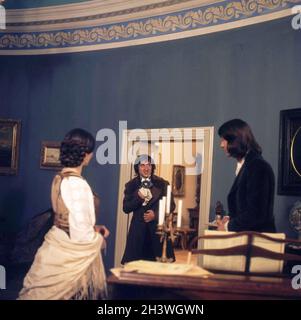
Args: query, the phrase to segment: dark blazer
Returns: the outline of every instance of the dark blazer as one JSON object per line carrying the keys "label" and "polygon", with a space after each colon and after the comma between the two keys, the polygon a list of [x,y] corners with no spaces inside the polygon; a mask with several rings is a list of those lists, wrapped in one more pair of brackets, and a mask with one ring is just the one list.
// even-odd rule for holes
{"label": "dark blazer", "polygon": [[[144,200],[139,197],[138,192],[141,184],[140,179],[138,176],[128,182],[125,186],[123,205],[123,209],[126,214],[133,212],[133,216],[131,222],[127,238],[126,248],[121,263],[123,264],[127,262],[141,259],[144,260],[156,260],[156,257],[161,257],[162,253],[162,243],[160,242],[160,238],[156,233],[157,229],[159,205],[159,201],[166,193],[168,182],[157,176],[153,175],[151,179],[153,184],[151,188],[152,198],[146,206],[143,206]],[[155,214],[155,220],[146,223],[143,218],[144,213],[148,210],[153,210]],[[167,243],[167,257],[175,260],[174,252],[170,240]],[[170,209],[172,213],[175,208],[175,204],[172,195],[171,200],[171,205]]]}
{"label": "dark blazer", "polygon": [[275,180],[273,171],[270,165],[264,160],[260,154],[250,150],[245,157],[245,161],[231,188],[228,198],[228,205],[230,220],[228,227],[228,231],[247,231],[270,232],[276,232],[275,227],[273,211]]}

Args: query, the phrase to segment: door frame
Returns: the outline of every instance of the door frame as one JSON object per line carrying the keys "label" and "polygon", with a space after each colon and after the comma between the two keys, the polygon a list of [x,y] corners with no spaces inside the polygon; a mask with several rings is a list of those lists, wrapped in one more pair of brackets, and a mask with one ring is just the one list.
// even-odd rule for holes
{"label": "door frame", "polygon": [[[121,266],[120,262],[125,249],[126,241],[130,220],[132,214],[125,214],[123,211],[123,200],[125,184],[131,179],[132,167],[132,163],[127,162],[128,151],[135,141],[149,141],[148,137],[152,137],[151,132],[154,130],[163,130],[161,129],[128,129],[122,131],[121,152],[121,158],[119,184],[118,196],[117,219],[115,245],[114,264],[115,268]],[[193,134],[192,138],[195,140],[203,140],[204,144],[204,160],[200,192],[199,224],[198,229],[198,235],[203,235],[208,226],[209,220],[211,193],[212,170],[213,152],[214,127],[193,127],[189,128],[178,128],[182,133],[185,130],[192,130]],[[173,141],[182,141],[183,135],[173,137]],[[167,128],[167,130],[171,131],[175,128]],[[139,140],[135,139],[139,135]],[[138,134],[140,130],[142,134]],[[162,135],[159,136],[163,139]],[[143,139],[140,137],[146,137]]]}

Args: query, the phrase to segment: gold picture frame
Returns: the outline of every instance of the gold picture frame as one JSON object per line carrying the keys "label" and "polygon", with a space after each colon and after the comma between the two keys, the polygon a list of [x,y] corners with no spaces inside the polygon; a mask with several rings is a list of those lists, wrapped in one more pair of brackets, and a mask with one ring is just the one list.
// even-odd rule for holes
{"label": "gold picture frame", "polygon": [[185,166],[179,165],[173,165],[172,185],[172,192],[175,197],[184,197],[185,195]]}
{"label": "gold picture frame", "polygon": [[61,165],[60,158],[60,149],[61,143],[59,142],[47,141],[43,141],[42,144],[41,150],[40,167],[41,169],[58,170],[62,169],[63,166]]}
{"label": "gold picture frame", "polygon": [[289,109],[280,111],[280,129],[279,150],[278,173],[278,194],[281,195],[299,196],[301,192],[301,158],[300,154],[301,142],[301,107],[296,109]]}
{"label": "gold picture frame", "polygon": [[21,120],[5,119],[0,119],[0,175],[16,175],[18,171],[19,151],[20,138],[21,126]]}

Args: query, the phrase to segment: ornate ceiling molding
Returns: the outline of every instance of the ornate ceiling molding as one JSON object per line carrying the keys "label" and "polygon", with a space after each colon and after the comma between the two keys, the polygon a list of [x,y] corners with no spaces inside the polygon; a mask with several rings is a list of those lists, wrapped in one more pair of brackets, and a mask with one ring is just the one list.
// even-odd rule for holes
{"label": "ornate ceiling molding", "polygon": [[301,0],[261,0],[221,1],[189,0],[170,0],[166,1],[158,0],[94,0],[75,4],[20,10],[7,10],[7,29],[0,32],[0,55],[29,54],[40,54],[97,50],[177,39],[226,30],[292,15],[292,7],[301,3]]}
{"label": "ornate ceiling molding", "polygon": [[[93,0],[87,2],[69,5],[65,5],[31,9],[19,10],[8,10],[7,16],[8,26],[34,26],[36,32],[37,26],[46,25],[51,26],[53,24],[66,24],[71,27],[72,22],[76,23],[80,21],[86,21],[89,27],[93,21],[97,23],[102,22],[112,23],[117,22],[126,22],[133,18],[139,18],[148,17],[170,13],[177,11],[195,7],[202,5],[216,3],[224,1],[184,0],[98,0]],[[104,20],[108,17],[108,21]]]}

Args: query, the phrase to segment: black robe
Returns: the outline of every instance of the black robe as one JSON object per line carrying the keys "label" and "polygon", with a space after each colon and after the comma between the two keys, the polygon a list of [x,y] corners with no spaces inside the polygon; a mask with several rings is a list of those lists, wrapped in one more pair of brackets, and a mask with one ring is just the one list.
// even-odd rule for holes
{"label": "black robe", "polygon": [[[157,176],[153,175],[151,178],[153,185],[151,188],[152,198],[145,207],[143,206],[144,200],[139,197],[138,192],[140,185],[140,177],[136,177],[128,182],[125,186],[123,205],[123,211],[127,214],[133,212],[133,215],[127,238],[126,247],[121,263],[124,264],[124,263],[136,260],[148,260],[155,261],[157,257],[162,257],[162,244],[160,241],[160,236],[156,234],[158,221],[159,207],[159,201],[164,196],[166,196],[168,182]],[[155,214],[155,219],[147,223],[144,221],[143,216],[147,210],[153,210]],[[173,248],[170,239],[167,243],[166,256],[175,260]],[[171,201],[170,212],[173,212],[175,208],[175,203],[171,194]]]}
{"label": "black robe", "polygon": [[235,180],[228,196],[228,205],[230,220],[228,227],[228,231],[247,231],[270,232],[276,232],[275,227],[273,211],[275,180],[273,171],[270,165],[264,160],[260,154],[250,150],[245,157],[245,161],[238,174]]}

